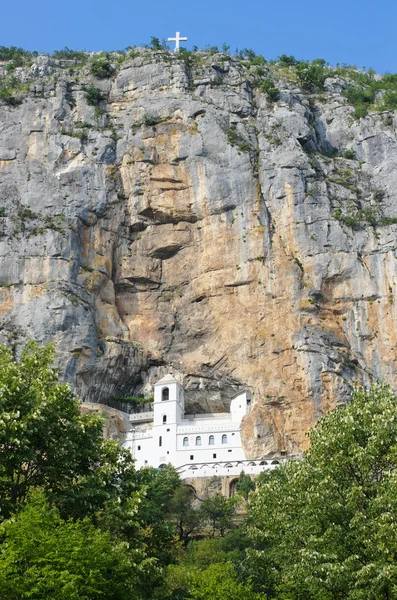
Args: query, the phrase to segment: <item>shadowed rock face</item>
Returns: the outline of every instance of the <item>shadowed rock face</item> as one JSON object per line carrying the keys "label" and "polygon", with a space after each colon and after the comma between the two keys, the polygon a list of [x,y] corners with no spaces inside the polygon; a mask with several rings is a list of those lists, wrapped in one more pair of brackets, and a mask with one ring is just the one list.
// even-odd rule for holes
{"label": "shadowed rock face", "polygon": [[[355,123],[350,117],[351,109],[340,95],[341,83],[336,79],[327,79],[327,93],[319,97],[302,93],[292,82],[280,79],[281,100],[273,104],[249,85],[242,63],[202,57],[200,66],[190,70],[177,56],[164,61],[159,53],[137,52],[137,57],[125,60],[112,80],[94,81],[107,97],[104,116],[87,104],[83,86],[93,81],[87,70],[63,70],[48,62],[25,75],[32,89],[19,107],[0,106],[0,286],[1,340],[11,344],[29,337],[56,344],[61,372],[85,401],[105,403],[113,397],[148,392],[154,382],[171,367],[187,389],[187,412],[225,410],[231,397],[246,386],[253,390],[254,406],[243,425],[243,439],[249,458],[282,451],[294,453],[307,446],[305,434],[318,417],[347,398],[353,384],[377,378],[396,383],[396,225],[388,224],[397,216],[396,121],[394,115],[375,114]],[[326,157],[331,148],[354,150],[356,159]]]}

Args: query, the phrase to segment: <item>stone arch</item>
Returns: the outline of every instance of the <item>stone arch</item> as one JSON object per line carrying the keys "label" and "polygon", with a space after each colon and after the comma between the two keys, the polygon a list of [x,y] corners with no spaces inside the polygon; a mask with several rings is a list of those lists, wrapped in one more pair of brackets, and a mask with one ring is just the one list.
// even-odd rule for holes
{"label": "stone arch", "polygon": [[260,462],[260,466],[267,465],[268,464],[267,461],[264,460]]}
{"label": "stone arch", "polygon": [[191,491],[195,498],[196,496],[197,498],[197,494],[196,490],[193,485],[189,484],[183,484],[183,486],[191,490]]}
{"label": "stone arch", "polygon": [[236,487],[237,481],[238,483],[238,478],[235,478],[231,480],[229,484],[229,497],[231,497],[235,495],[237,491]]}
{"label": "stone arch", "polygon": [[158,468],[161,469],[165,468],[168,466],[164,463],[163,463],[161,464],[160,464]]}

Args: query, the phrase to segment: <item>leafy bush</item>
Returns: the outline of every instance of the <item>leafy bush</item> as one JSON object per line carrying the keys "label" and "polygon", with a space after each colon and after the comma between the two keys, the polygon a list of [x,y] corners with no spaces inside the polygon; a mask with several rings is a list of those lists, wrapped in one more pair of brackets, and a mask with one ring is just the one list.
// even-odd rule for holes
{"label": "leafy bush", "polygon": [[166,40],[163,39],[161,42],[160,39],[156,37],[151,37],[151,39],[149,47],[154,50],[169,50]]}
{"label": "leafy bush", "polygon": [[249,143],[237,132],[236,125],[231,125],[227,131],[227,140],[232,146],[236,146],[240,152],[250,152],[252,149]]}
{"label": "leafy bush", "polygon": [[250,64],[251,65],[255,65],[262,66],[266,64],[267,64],[267,62],[265,58],[261,55],[254,52],[254,50],[245,48],[246,49],[240,50],[237,55],[241,58],[248,59]]}
{"label": "leafy bush", "polygon": [[391,90],[387,90],[384,95],[382,99],[381,106],[380,105],[381,110],[393,110],[397,109],[397,91]]}
{"label": "leafy bush", "polygon": [[22,99],[14,95],[13,91],[6,85],[2,85],[0,88],[0,100],[6,104],[6,105],[15,107],[16,106],[22,103]]}
{"label": "leafy bush", "polygon": [[92,85],[85,89],[87,104],[91,106],[98,106],[105,98],[101,91],[97,88],[96,87]]}
{"label": "leafy bush", "polygon": [[284,54],[283,54],[277,58],[280,65],[285,66],[295,66],[300,62],[293,56],[288,56]]}
{"label": "leafy bush", "polygon": [[146,126],[155,126],[165,121],[166,119],[167,118],[161,117],[157,118],[148,116],[149,115],[145,115],[143,119],[143,124]]}
{"label": "leafy bush", "polygon": [[368,114],[369,109],[369,105],[360,103],[356,105],[352,114],[353,117],[358,120],[362,118],[365,118]]}
{"label": "leafy bush", "polygon": [[[358,119],[365,117],[370,109],[387,110],[397,110],[397,74],[388,74],[380,79],[374,79],[374,71],[363,72],[359,72],[355,70],[350,70],[344,74],[355,81],[345,90],[344,95],[348,103],[354,107],[353,116]],[[384,90],[384,93],[379,101],[377,101],[377,93]]]}
{"label": "leafy bush", "polygon": [[154,397],[153,396],[144,398],[146,397],[126,396],[119,396],[114,399],[118,402],[128,404],[135,406],[143,404],[148,404],[153,402],[154,401]]}
{"label": "leafy bush", "polygon": [[22,103],[22,99],[14,94],[21,89],[21,85],[17,78],[13,76],[8,76],[0,79],[0,100],[6,104],[10,106],[16,106]]}
{"label": "leafy bush", "polygon": [[270,102],[275,102],[279,99],[280,95],[280,92],[271,79],[266,79],[260,86],[260,90],[261,92],[266,94],[267,97]]}
{"label": "leafy bush", "polygon": [[356,154],[354,150],[350,149],[346,149],[342,154],[343,158],[351,160],[353,160],[356,158]]}
{"label": "leafy bush", "polygon": [[26,58],[30,58],[32,56],[37,54],[36,52],[32,53],[22,48],[19,48],[15,46],[5,47],[7,46],[0,46],[0,61],[13,61],[16,66],[21,66]]}
{"label": "leafy bush", "polygon": [[92,61],[91,68],[91,74],[95,77],[99,79],[103,79],[111,77],[113,73],[113,69],[110,61],[106,58],[97,57]]}
{"label": "leafy bush", "polygon": [[315,59],[312,63],[306,62],[300,62],[296,64],[295,71],[299,82],[304,90],[309,91],[322,91],[324,88],[324,84],[328,74],[323,59]]}
{"label": "leafy bush", "polygon": [[80,62],[85,62],[87,59],[87,53],[83,51],[78,51],[70,49],[65,46],[65,48],[60,50],[56,50],[52,53],[54,58],[59,60],[63,59],[70,60],[76,60]]}
{"label": "leafy bush", "polygon": [[349,103],[353,105],[370,104],[374,103],[375,97],[375,89],[371,87],[362,88],[354,86],[351,86],[346,90],[344,94]]}

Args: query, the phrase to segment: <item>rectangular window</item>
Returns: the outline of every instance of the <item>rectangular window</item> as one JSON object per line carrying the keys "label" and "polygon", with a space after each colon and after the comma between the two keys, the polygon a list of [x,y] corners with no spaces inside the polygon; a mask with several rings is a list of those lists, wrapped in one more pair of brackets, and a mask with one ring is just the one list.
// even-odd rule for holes
{"label": "rectangular window", "polygon": [[233,451],[231,450],[230,448],[228,451],[229,453]]}
{"label": "rectangular window", "polygon": [[215,454],[213,454],[213,458],[216,459],[217,457],[217,455]]}
{"label": "rectangular window", "polygon": [[161,448],[162,444],[162,436],[159,436],[159,445]]}
{"label": "rectangular window", "polygon": [[190,460],[194,460],[194,455],[190,455]]}
{"label": "rectangular window", "polygon": [[170,432],[170,430],[171,429],[167,428],[167,432]]}
{"label": "rectangular window", "polygon": [[169,451],[167,451],[167,456],[169,453]]}
{"label": "rectangular window", "polygon": [[137,449],[138,451],[141,450],[141,446],[138,445]]}

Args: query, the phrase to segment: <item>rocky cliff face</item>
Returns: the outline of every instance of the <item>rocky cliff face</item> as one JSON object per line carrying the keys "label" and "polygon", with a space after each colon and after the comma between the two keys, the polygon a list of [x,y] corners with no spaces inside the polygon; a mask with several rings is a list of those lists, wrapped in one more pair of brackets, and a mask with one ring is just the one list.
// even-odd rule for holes
{"label": "rocky cliff face", "polygon": [[[328,77],[323,94],[303,93],[286,72],[273,73],[280,91],[279,101],[272,102],[253,85],[253,65],[222,55],[201,55],[193,62],[181,56],[138,50],[114,69],[114,76],[96,81],[88,68],[39,57],[30,69],[17,69],[16,74],[27,85],[19,106],[0,105],[0,290],[1,340],[11,344],[29,337],[56,344],[62,373],[84,400],[102,403],[113,397],[150,391],[152,383],[171,367],[187,388],[190,411],[222,410],[237,391],[248,386],[253,392],[254,408],[244,422],[243,439],[250,458],[278,452],[296,453],[306,445],[305,433],[318,417],[346,398],[353,384],[377,378],[396,383],[396,272],[397,160],[396,119],[394,113],[375,113],[358,121],[351,118],[352,109],[340,94],[347,82],[339,77]],[[87,89],[91,84],[102,92],[92,105],[87,104]]]}

